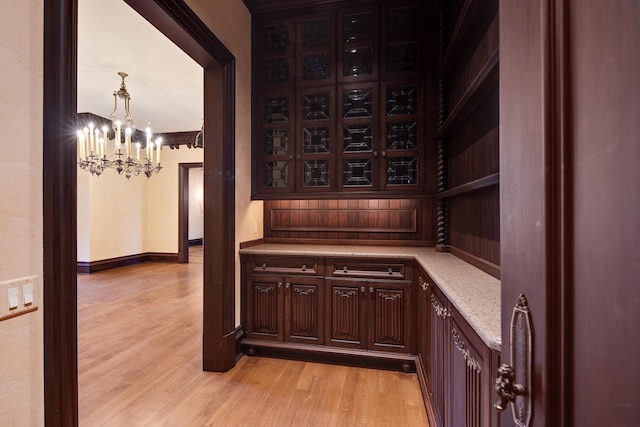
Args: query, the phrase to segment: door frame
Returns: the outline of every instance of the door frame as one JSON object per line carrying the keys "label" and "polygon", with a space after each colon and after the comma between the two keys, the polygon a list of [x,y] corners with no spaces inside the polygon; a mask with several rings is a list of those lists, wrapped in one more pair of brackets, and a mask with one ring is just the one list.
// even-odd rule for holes
{"label": "door frame", "polygon": [[[44,0],[43,115],[43,185],[43,274],[44,418],[47,426],[76,426],[78,422],[76,257],[77,253],[77,177],[75,128],[77,109],[77,0]],[[217,133],[209,133],[208,147],[204,151],[204,196],[205,214],[204,239],[209,242],[204,253],[203,306],[203,369],[209,371],[227,371],[235,365],[236,351],[235,304],[235,58],[225,46],[182,0],[124,0],[134,9],[204,68],[204,124],[209,129],[215,129]]]}
{"label": "door frame", "polygon": [[203,162],[195,162],[191,163],[179,163],[178,176],[178,235],[178,263],[189,263],[189,240],[188,236],[189,232],[189,184],[190,186],[189,175],[190,169],[203,167]]}

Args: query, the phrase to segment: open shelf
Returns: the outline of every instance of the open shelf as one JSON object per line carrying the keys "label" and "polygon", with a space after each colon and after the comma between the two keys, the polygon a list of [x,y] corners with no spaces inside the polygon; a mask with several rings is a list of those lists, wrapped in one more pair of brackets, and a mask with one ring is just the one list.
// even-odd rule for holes
{"label": "open shelf", "polygon": [[480,24],[486,22],[488,24],[491,18],[497,15],[497,1],[490,1],[490,7],[487,7],[487,0],[466,0],[460,12],[454,28],[451,34],[441,61],[438,75],[442,77],[450,72],[451,68],[455,65],[455,60],[460,58],[460,53],[472,37],[474,32],[478,30]]}
{"label": "open shelf", "polygon": [[496,48],[489,57],[487,61],[456,105],[451,110],[444,123],[438,130],[438,137],[441,138],[449,136],[449,134],[461,121],[465,119],[490,91],[497,87],[498,81],[499,48]]}
{"label": "open shelf", "polygon": [[472,181],[453,188],[436,193],[434,197],[438,199],[448,198],[454,196],[479,190],[499,184],[499,173],[495,173]]}

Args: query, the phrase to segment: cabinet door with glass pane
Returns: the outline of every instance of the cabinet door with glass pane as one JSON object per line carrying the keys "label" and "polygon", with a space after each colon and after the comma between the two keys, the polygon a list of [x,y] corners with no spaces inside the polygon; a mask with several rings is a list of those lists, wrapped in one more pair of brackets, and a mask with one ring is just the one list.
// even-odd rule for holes
{"label": "cabinet door with glass pane", "polygon": [[258,166],[258,180],[261,190],[266,193],[290,193],[295,191],[294,176],[296,155],[292,132],[292,100],[291,91],[280,90],[266,93],[261,97],[260,111],[261,129],[256,146],[260,147]]}
{"label": "cabinet door with glass pane", "polygon": [[304,193],[335,191],[335,169],[334,165],[335,153],[335,99],[334,86],[320,86],[306,89],[298,90],[298,117],[296,166],[296,191]]}
{"label": "cabinet door with glass pane", "polygon": [[380,137],[378,129],[377,113],[378,105],[378,86],[377,82],[341,85],[338,90],[339,110],[338,148],[339,152],[338,161],[339,173],[337,178],[340,191],[366,192],[378,190],[380,181],[378,141]]}
{"label": "cabinet door with glass pane", "polygon": [[421,147],[420,115],[421,91],[418,83],[392,82],[386,82],[381,85],[383,96],[381,120],[383,135],[380,139],[382,143],[381,152],[381,191],[398,191],[405,192],[421,188],[424,174],[420,170],[424,163],[421,158],[424,151]]}

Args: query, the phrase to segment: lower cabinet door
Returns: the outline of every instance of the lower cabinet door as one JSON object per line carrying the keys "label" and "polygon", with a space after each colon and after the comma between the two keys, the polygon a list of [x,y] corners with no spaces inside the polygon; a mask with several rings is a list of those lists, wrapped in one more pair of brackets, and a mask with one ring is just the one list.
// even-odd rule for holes
{"label": "lower cabinet door", "polygon": [[283,277],[279,276],[259,275],[261,276],[250,276],[247,281],[246,287],[247,303],[247,311],[246,315],[247,323],[247,337],[253,339],[261,339],[277,341],[282,341],[284,337],[283,321],[284,317],[283,284]]}
{"label": "lower cabinet door", "polygon": [[409,353],[413,352],[409,342],[409,329],[411,324],[410,299],[409,295],[410,289],[409,282],[397,281],[393,282],[369,282],[367,292],[369,297],[368,304],[368,349],[373,350]]}
{"label": "lower cabinet door", "polygon": [[428,330],[429,334],[430,356],[427,368],[427,374],[431,396],[434,407],[435,414],[438,419],[440,425],[452,425],[445,418],[445,374],[449,368],[447,361],[448,357],[449,330],[448,325],[449,314],[448,307],[448,302],[432,286],[429,291],[429,304],[427,305],[428,313],[429,326]]}
{"label": "lower cabinet door", "polygon": [[367,345],[365,324],[366,320],[366,305],[367,281],[361,280],[346,280],[325,278],[326,296],[326,337],[325,344],[334,346],[364,349]]}
{"label": "lower cabinet door", "polygon": [[322,321],[324,305],[323,278],[313,278],[289,276],[285,278],[285,341],[312,344],[324,344],[324,322]]}
{"label": "lower cabinet door", "polygon": [[450,323],[450,349],[449,386],[448,395],[449,399],[448,424],[472,427],[489,426],[492,407],[491,402],[488,397],[488,389],[486,381],[486,376],[491,374],[484,362],[483,355],[476,348],[475,338],[467,334],[465,323],[457,321],[456,317],[452,315]]}

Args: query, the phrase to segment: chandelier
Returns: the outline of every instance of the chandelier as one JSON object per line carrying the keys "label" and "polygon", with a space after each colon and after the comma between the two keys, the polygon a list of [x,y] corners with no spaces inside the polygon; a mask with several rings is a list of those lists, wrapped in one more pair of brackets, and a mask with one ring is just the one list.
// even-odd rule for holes
{"label": "chandelier", "polygon": [[[136,130],[130,114],[130,97],[125,84],[127,73],[119,72],[122,81],[119,89],[113,92],[114,100],[114,109],[108,118],[111,122],[111,130],[105,125],[100,128],[92,123],[77,132],[78,142],[78,165],[82,169],[98,176],[106,169],[113,169],[128,179],[133,175],[145,174],[148,178],[162,169],[160,162],[162,144],[161,137],[152,142],[152,134],[150,129],[146,128],[146,141],[144,145],[135,141]],[[122,99],[124,103],[124,117],[121,121],[116,115],[118,108],[118,99]]]}

